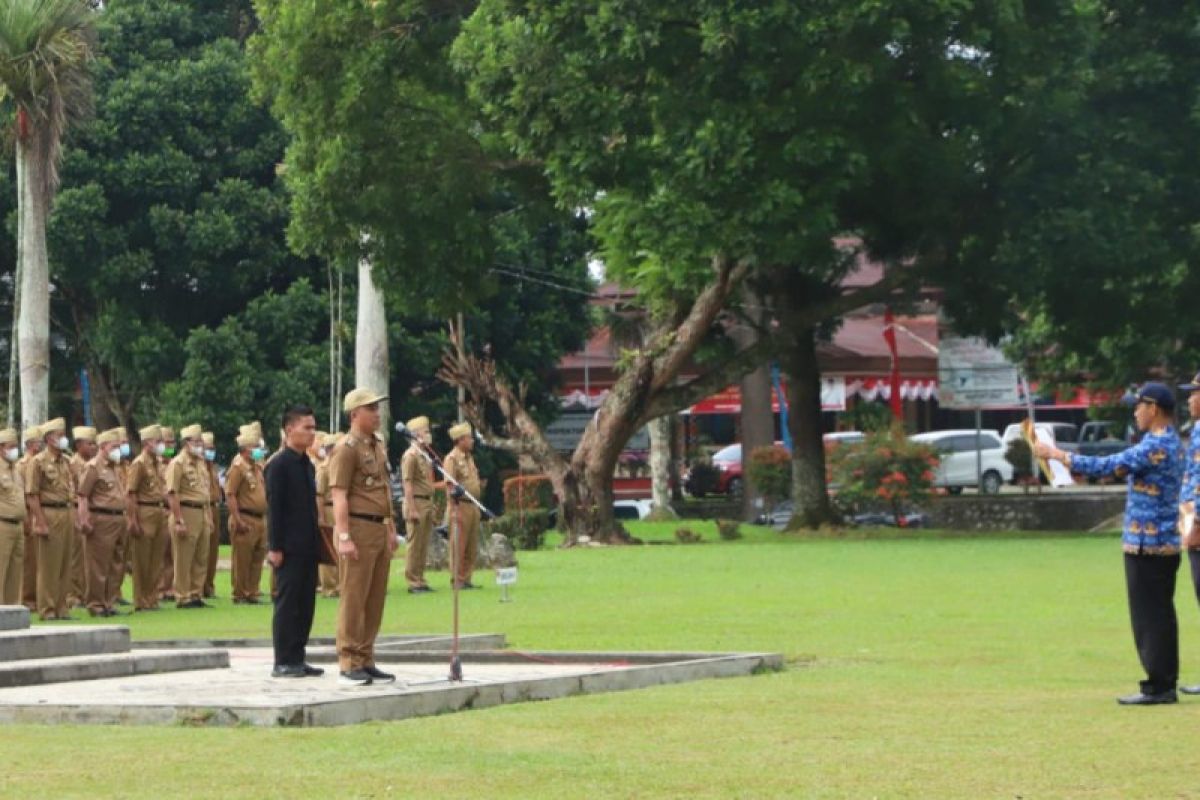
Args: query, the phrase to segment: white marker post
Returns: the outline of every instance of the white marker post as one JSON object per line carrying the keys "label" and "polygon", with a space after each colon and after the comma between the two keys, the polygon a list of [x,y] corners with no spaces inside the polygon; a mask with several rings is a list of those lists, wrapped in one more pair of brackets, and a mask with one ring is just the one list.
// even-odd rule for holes
{"label": "white marker post", "polygon": [[496,584],[501,587],[502,591],[500,602],[505,603],[513,601],[509,596],[508,587],[516,584],[518,579],[518,571],[517,567],[510,567],[496,569]]}

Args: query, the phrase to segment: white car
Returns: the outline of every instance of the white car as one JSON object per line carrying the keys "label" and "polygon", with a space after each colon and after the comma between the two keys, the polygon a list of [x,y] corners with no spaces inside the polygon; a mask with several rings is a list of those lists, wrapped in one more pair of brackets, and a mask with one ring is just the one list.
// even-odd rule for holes
{"label": "white car", "polygon": [[[1079,428],[1072,423],[1056,422],[1035,422],[1035,428],[1040,432],[1048,432],[1058,447],[1065,450],[1074,450],[1078,448],[1079,434]],[[1007,425],[1002,436],[1002,440],[1006,446],[1023,436],[1021,423]]]}
{"label": "white car", "polygon": [[627,521],[632,520],[642,520],[648,517],[653,507],[652,501],[648,499],[640,499],[636,500],[618,500],[614,502],[614,515],[617,520]]}
{"label": "white car", "polygon": [[[983,430],[978,433],[973,429],[958,429],[937,431],[919,434],[910,437],[912,441],[933,447],[939,453],[940,461],[935,477],[934,486],[947,488],[952,494],[960,493],[964,487],[978,487],[983,494],[997,494],[1003,485],[1013,479],[1014,468],[1005,458],[1006,446],[996,430]],[[981,480],[977,471],[977,453],[982,463]]]}

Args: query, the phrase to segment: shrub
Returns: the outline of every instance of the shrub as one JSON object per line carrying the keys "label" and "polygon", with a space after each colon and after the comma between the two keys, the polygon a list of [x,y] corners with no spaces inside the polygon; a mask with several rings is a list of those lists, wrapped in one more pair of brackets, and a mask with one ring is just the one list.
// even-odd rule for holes
{"label": "shrub", "polygon": [[767,507],[771,508],[780,501],[790,496],[792,477],[792,462],[790,453],[781,446],[771,445],[753,449],[745,466],[746,474],[753,488],[767,500]]}
{"label": "shrub", "polygon": [[702,498],[709,494],[714,493],[719,485],[719,470],[713,465],[705,463],[696,463],[690,468],[687,482],[685,487],[690,495],[698,498]]}
{"label": "shrub", "polygon": [[737,520],[719,519],[716,522],[719,536],[722,540],[731,541],[741,539],[743,535],[740,530],[740,524]]}
{"label": "shrub", "polygon": [[1019,481],[1028,479],[1034,476],[1031,464],[1032,451],[1027,441],[1023,438],[1018,438],[1009,443],[1005,453],[1005,460],[1014,467],[1014,478]]}
{"label": "shrub", "polygon": [[506,514],[514,514],[522,510],[549,510],[557,507],[557,502],[550,479],[543,475],[528,475],[512,477],[504,481],[503,486],[504,509]]}
{"label": "shrub", "polygon": [[938,462],[936,452],[930,447],[910,441],[898,426],[890,430],[869,434],[863,442],[837,448],[831,455],[831,472],[838,489],[838,502],[855,512],[883,506],[899,517],[906,505],[918,504],[930,496]]}
{"label": "shrub", "polygon": [[702,537],[698,534],[687,528],[681,528],[676,530],[675,534],[675,538],[678,543],[684,544],[698,543],[702,541]]}
{"label": "shrub", "polygon": [[490,531],[505,534],[515,549],[526,550],[537,550],[543,545],[545,533],[550,526],[550,512],[541,509],[527,510],[523,514],[507,513],[490,522]]}

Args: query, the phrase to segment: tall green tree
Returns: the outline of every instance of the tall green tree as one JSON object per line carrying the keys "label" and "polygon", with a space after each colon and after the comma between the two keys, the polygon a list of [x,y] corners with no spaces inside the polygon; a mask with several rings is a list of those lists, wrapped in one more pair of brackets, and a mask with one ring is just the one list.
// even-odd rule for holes
{"label": "tall green tree", "polygon": [[[91,65],[96,53],[95,11],[82,0],[9,0],[0,11],[0,94],[7,97],[15,108],[14,135],[18,202],[15,336],[19,357],[22,425],[29,426],[45,420],[48,409],[50,361],[50,274],[46,231],[59,178],[63,141],[69,128],[87,114],[91,105]],[[10,374],[9,408],[10,424],[13,420],[15,374]]]}

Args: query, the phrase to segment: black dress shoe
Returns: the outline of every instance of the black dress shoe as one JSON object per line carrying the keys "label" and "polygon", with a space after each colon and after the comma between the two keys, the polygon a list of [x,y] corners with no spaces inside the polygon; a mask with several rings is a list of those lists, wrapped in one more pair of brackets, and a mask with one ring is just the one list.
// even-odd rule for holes
{"label": "black dress shoe", "polygon": [[1195,685],[1191,686],[1180,686],[1178,691],[1186,695],[1200,695],[1200,685]]}
{"label": "black dress shoe", "polygon": [[407,590],[409,594],[417,594],[430,593],[434,591],[431,587],[427,586],[418,586],[416,587],[411,587]]}
{"label": "black dress shoe", "polygon": [[302,678],[307,677],[305,665],[302,664],[298,665],[277,665],[272,669],[272,678]]}
{"label": "black dress shoe", "polygon": [[122,597],[119,597],[116,602],[116,605],[119,606],[126,607],[131,605],[130,601]]}
{"label": "black dress shoe", "polygon": [[306,663],[302,665],[306,677],[319,677],[323,675],[325,671],[324,669],[313,666]]}
{"label": "black dress shoe", "polygon": [[391,683],[396,681],[395,675],[384,672],[373,665],[363,667],[363,672],[370,676],[373,681],[379,683]]}
{"label": "black dress shoe", "polygon": [[372,678],[370,674],[362,668],[357,670],[345,671],[340,672],[338,680],[339,685],[346,686],[364,686],[372,684]]}
{"label": "black dress shoe", "polygon": [[1172,704],[1177,703],[1177,694],[1175,690],[1150,694],[1142,693],[1118,698],[1117,702],[1121,705],[1131,706],[1138,705],[1149,705]]}

